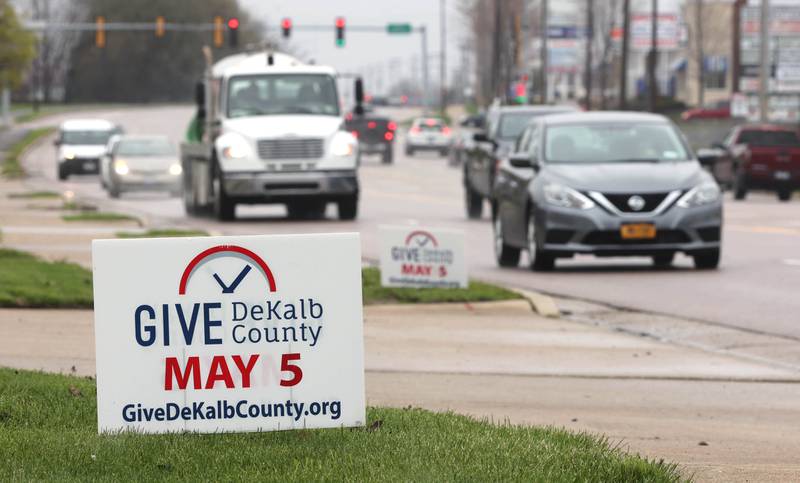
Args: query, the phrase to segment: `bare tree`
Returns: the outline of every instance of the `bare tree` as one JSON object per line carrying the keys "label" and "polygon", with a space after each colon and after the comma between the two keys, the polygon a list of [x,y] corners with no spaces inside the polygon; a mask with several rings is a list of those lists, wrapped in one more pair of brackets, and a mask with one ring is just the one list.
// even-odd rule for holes
{"label": "bare tree", "polygon": [[595,4],[594,27],[594,36],[593,38],[594,50],[598,59],[600,99],[600,105],[601,109],[608,109],[608,98],[607,93],[610,76],[610,72],[614,56],[613,42],[612,37],[613,29],[619,25],[620,0],[606,0]]}

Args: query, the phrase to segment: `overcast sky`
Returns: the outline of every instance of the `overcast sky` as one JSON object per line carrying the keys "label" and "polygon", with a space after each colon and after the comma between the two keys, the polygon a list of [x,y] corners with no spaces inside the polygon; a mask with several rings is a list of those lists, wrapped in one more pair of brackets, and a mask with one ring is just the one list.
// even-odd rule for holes
{"label": "overcast sky", "polygon": [[[336,16],[344,16],[348,25],[384,25],[388,23],[411,23],[415,26],[426,25],[428,30],[428,50],[431,55],[440,52],[440,31],[439,0],[430,0],[240,0],[240,4],[270,27],[278,36],[282,17],[290,17],[294,25],[311,24],[333,25]],[[395,75],[411,73],[412,55],[418,60],[421,52],[420,34],[393,36],[382,33],[367,33],[346,31],[346,47],[338,48],[334,45],[334,32],[303,32],[295,30],[292,34],[291,45],[318,63],[332,65],[342,72],[362,71],[369,66],[375,70],[381,69],[385,78],[390,72],[388,65],[391,59],[396,59]],[[448,71],[457,66],[460,60],[459,47],[464,38],[463,20],[457,10],[459,0],[446,0]],[[438,58],[430,60],[430,77],[438,79]]]}

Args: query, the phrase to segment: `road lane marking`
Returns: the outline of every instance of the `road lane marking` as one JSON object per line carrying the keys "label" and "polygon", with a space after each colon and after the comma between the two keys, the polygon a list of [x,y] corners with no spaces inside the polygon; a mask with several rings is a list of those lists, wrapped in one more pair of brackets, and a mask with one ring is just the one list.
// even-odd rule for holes
{"label": "road lane marking", "polygon": [[800,267],[800,259],[785,259],[783,260],[784,264],[791,266],[796,266]]}
{"label": "road lane marking", "polygon": [[800,236],[800,229],[772,226],[758,226],[736,225],[727,225],[726,228],[735,231],[753,233],[786,235],[795,236]]}

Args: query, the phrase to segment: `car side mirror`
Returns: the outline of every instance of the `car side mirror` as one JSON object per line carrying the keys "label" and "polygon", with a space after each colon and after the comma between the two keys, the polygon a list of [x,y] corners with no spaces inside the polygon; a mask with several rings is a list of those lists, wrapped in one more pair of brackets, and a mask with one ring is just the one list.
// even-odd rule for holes
{"label": "car side mirror", "polygon": [[483,131],[478,131],[473,134],[473,140],[476,142],[490,142],[490,140],[488,137],[487,133]]}
{"label": "car side mirror", "polygon": [[697,150],[697,158],[701,165],[709,167],[714,165],[722,154],[723,156],[725,151],[720,152],[720,148],[709,149],[706,148]]}
{"label": "car side mirror", "polygon": [[513,167],[520,168],[529,168],[533,167],[529,154],[525,153],[513,153],[509,158],[509,162]]}
{"label": "car side mirror", "polygon": [[61,145],[61,141],[60,139],[56,139],[53,141],[53,145],[57,147]]}
{"label": "car side mirror", "polygon": [[722,142],[716,142],[712,143],[711,147],[715,149],[719,149],[724,151],[728,151],[728,149],[726,145]]}

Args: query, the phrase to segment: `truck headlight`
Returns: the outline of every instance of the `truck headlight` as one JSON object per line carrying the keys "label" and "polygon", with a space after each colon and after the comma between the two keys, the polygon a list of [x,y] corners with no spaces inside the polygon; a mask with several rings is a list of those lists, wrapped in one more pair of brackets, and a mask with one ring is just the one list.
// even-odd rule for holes
{"label": "truck headlight", "polygon": [[222,156],[228,159],[241,159],[250,155],[251,151],[250,144],[242,137],[237,135],[229,134],[221,138],[220,141],[222,148],[221,150]]}
{"label": "truck headlight", "polygon": [[66,160],[72,160],[75,158],[75,154],[71,152],[64,152],[63,155],[63,159]]}
{"label": "truck headlight", "polygon": [[182,167],[179,163],[175,163],[171,165],[170,166],[168,170],[169,174],[176,176],[182,174]]}
{"label": "truck headlight", "polygon": [[338,132],[333,138],[330,145],[330,151],[333,156],[343,157],[353,155],[355,152],[357,143],[355,139],[351,134],[343,132]]}
{"label": "truck headlight", "polygon": [[705,182],[691,189],[678,200],[677,205],[683,208],[687,208],[705,205],[717,201],[721,195],[721,191],[717,183],[712,181],[713,182]]}
{"label": "truck headlight", "polygon": [[115,173],[122,176],[127,175],[130,171],[129,167],[127,163],[124,159],[116,159],[114,162],[114,169]]}
{"label": "truck headlight", "polygon": [[589,209],[595,206],[595,203],[587,197],[574,189],[559,184],[551,183],[544,186],[544,195],[546,202],[552,205],[566,208]]}

